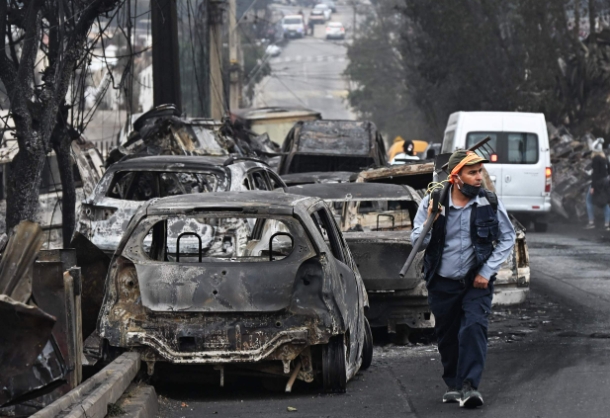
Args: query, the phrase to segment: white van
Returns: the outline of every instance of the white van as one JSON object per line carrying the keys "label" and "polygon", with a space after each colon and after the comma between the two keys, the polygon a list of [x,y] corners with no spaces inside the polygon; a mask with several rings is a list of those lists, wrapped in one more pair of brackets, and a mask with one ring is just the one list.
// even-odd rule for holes
{"label": "white van", "polygon": [[548,134],[544,115],[539,113],[497,112],[457,112],[450,115],[444,136],[441,152],[447,153],[470,147],[487,136],[491,137],[489,144],[495,151],[486,167],[494,184],[497,194],[508,211],[515,214],[519,218],[533,221],[535,231],[544,232],[547,226],[545,215],[551,211],[551,166]]}

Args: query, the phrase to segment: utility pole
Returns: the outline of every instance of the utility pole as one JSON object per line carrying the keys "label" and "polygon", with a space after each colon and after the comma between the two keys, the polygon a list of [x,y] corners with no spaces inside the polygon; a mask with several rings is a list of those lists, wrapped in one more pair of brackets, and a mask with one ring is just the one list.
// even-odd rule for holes
{"label": "utility pole", "polygon": [[180,112],[182,108],[182,101],[179,66],[179,55],[178,32],[176,0],[156,0],[151,2],[151,19],[153,46],[153,84],[154,106],[158,106],[164,104],[174,104]]}
{"label": "utility pole", "polygon": [[209,38],[210,44],[210,92],[211,118],[219,121],[225,115],[224,87],[222,69],[222,34],[223,12],[222,7],[225,0],[210,0],[208,4],[209,10],[209,28],[210,34]]}
{"label": "utility pole", "polygon": [[237,15],[236,0],[229,0],[229,59],[230,63],[229,74],[230,85],[229,94],[229,108],[232,112],[240,107],[241,97],[241,66],[239,60],[238,53],[239,35],[237,29]]}

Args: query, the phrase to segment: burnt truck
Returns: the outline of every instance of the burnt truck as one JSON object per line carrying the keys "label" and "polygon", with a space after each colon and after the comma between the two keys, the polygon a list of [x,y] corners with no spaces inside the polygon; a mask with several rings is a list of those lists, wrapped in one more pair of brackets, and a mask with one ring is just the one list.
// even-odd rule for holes
{"label": "burnt truck", "polygon": [[97,329],[102,357],[124,349],[139,352],[151,375],[157,362],[198,365],[224,382],[225,373],[253,373],[285,379],[286,391],[290,391],[296,378],[306,382],[321,381],[326,392],[345,392],[347,381],[361,369],[371,365],[373,351],[372,334],[364,313],[368,300],[364,285],[350,251],[323,200],[287,194],[282,192],[249,191],[187,194],[150,200],[139,207],[127,226],[110,265]]}
{"label": "burnt truck", "polygon": [[367,290],[370,306],[366,313],[372,328],[386,327],[390,333],[395,333],[399,342],[405,342],[411,331],[432,328],[435,324],[427,302],[427,292],[423,278],[423,252],[417,255],[415,262],[403,278],[399,277],[398,272],[412,248],[410,237],[412,222],[422,198],[413,188],[403,185],[355,183],[328,183],[294,186],[287,189],[289,193],[318,197],[324,200],[333,211],[355,260]]}

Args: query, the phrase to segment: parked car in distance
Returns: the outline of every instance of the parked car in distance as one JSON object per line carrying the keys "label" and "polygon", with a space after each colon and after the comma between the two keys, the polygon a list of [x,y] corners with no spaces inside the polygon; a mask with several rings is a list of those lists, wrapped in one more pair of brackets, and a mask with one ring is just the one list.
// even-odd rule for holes
{"label": "parked car in distance", "polygon": [[93,191],[82,204],[76,230],[100,249],[108,254],[114,253],[131,218],[140,206],[146,201],[150,199],[177,195],[246,190],[272,190],[285,185],[279,176],[269,168],[267,164],[255,159],[241,157],[169,156],[156,156],[135,158],[114,164],[109,167]]}
{"label": "parked car in distance", "polygon": [[496,192],[508,211],[524,221],[533,221],[535,231],[544,232],[547,228],[546,217],[551,210],[552,165],[551,167],[548,133],[544,115],[539,113],[503,112],[457,112],[450,115],[443,140],[442,153],[448,153],[460,148],[466,149],[488,136],[492,137],[488,144],[497,152],[490,156],[490,163],[485,165],[494,183]]}
{"label": "parked car in distance", "polygon": [[265,51],[266,54],[272,57],[275,57],[280,55],[281,53],[281,48],[278,46],[274,44],[269,44],[271,45],[268,45]]}
{"label": "parked car in distance", "polygon": [[340,22],[332,21],[327,24],[326,29],[326,39],[345,39],[345,29],[342,23]]}
{"label": "parked car in distance", "polygon": [[301,38],[305,36],[307,30],[304,18],[302,15],[296,14],[298,15],[288,15],[283,18],[282,22],[282,26],[284,30],[284,34],[286,37],[293,38],[297,37]]}
{"label": "parked car in distance", "polygon": [[332,13],[336,13],[337,11],[335,2],[332,0],[322,0],[317,3],[322,4],[324,4],[328,6],[331,9]]}
{"label": "parked car in distance", "polygon": [[309,18],[314,24],[323,23],[331,19],[332,10],[325,4],[317,4],[312,10]]}
{"label": "parked car in distance", "polygon": [[412,228],[412,222],[421,199],[418,193],[409,186],[390,184],[352,183],[327,183],[288,187],[288,193],[320,197],[332,207],[346,241],[351,250],[364,282],[369,298],[370,307],[365,314],[373,328],[384,327],[391,333],[396,333],[399,341],[404,343],[412,330],[433,328],[434,320],[427,303],[427,292],[421,268],[423,264],[423,253],[419,254],[404,278],[400,278],[398,273],[412,248],[409,232]]}
{"label": "parked car in distance", "polygon": [[[124,349],[140,352],[149,363],[166,362],[176,364],[209,365],[209,372],[242,369],[264,376],[286,378],[288,392],[293,384],[292,374],[304,382],[322,381],[325,392],[345,392],[347,383],[359,370],[370,365],[373,350],[372,337],[364,313],[368,300],[362,280],[350,252],[327,207],[322,200],[278,192],[256,192],[194,193],[149,201],[139,209],[128,224],[107,275],[105,297],[98,324],[103,350]],[[243,241],[244,233],[250,224],[255,225]],[[170,236],[172,229],[180,234]]]}
{"label": "parked car in distance", "polygon": [[327,171],[360,171],[366,167],[387,165],[384,141],[373,122],[367,121],[337,120],[319,120],[313,121],[298,122],[288,134],[281,149],[284,154],[281,158],[279,170],[280,175],[299,173]]}

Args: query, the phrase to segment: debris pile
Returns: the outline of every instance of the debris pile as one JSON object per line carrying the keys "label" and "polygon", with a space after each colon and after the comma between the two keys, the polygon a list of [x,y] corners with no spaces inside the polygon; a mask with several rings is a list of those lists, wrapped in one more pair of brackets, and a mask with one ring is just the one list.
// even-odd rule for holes
{"label": "debris pile", "polygon": [[210,119],[198,118],[184,118],[174,105],[169,104],[157,107],[141,115],[133,124],[133,131],[126,135],[119,136],[119,146],[112,150],[106,162],[106,166],[125,158],[159,155],[198,155],[219,156],[233,154],[255,157],[263,157],[276,154],[281,150],[269,140],[268,134],[259,135],[247,130],[238,123],[232,123],[228,120],[223,123]]}
{"label": "debris pile", "polygon": [[586,217],[585,194],[590,184],[591,162],[591,147],[595,139],[590,133],[576,139],[563,125],[557,128],[548,122],[547,126],[549,135],[551,160],[553,170],[552,175],[553,186],[551,194],[552,210],[566,219],[576,222],[580,221]]}
{"label": "debris pile", "polygon": [[76,265],[75,250],[40,250],[44,240],[43,230],[36,222],[23,221],[14,229],[8,243],[0,238],[2,257],[0,263],[0,319],[0,367],[0,416],[18,416],[29,415],[49,404],[79,384],[82,379],[82,366],[81,359],[82,347],[81,306],[81,270]]}

